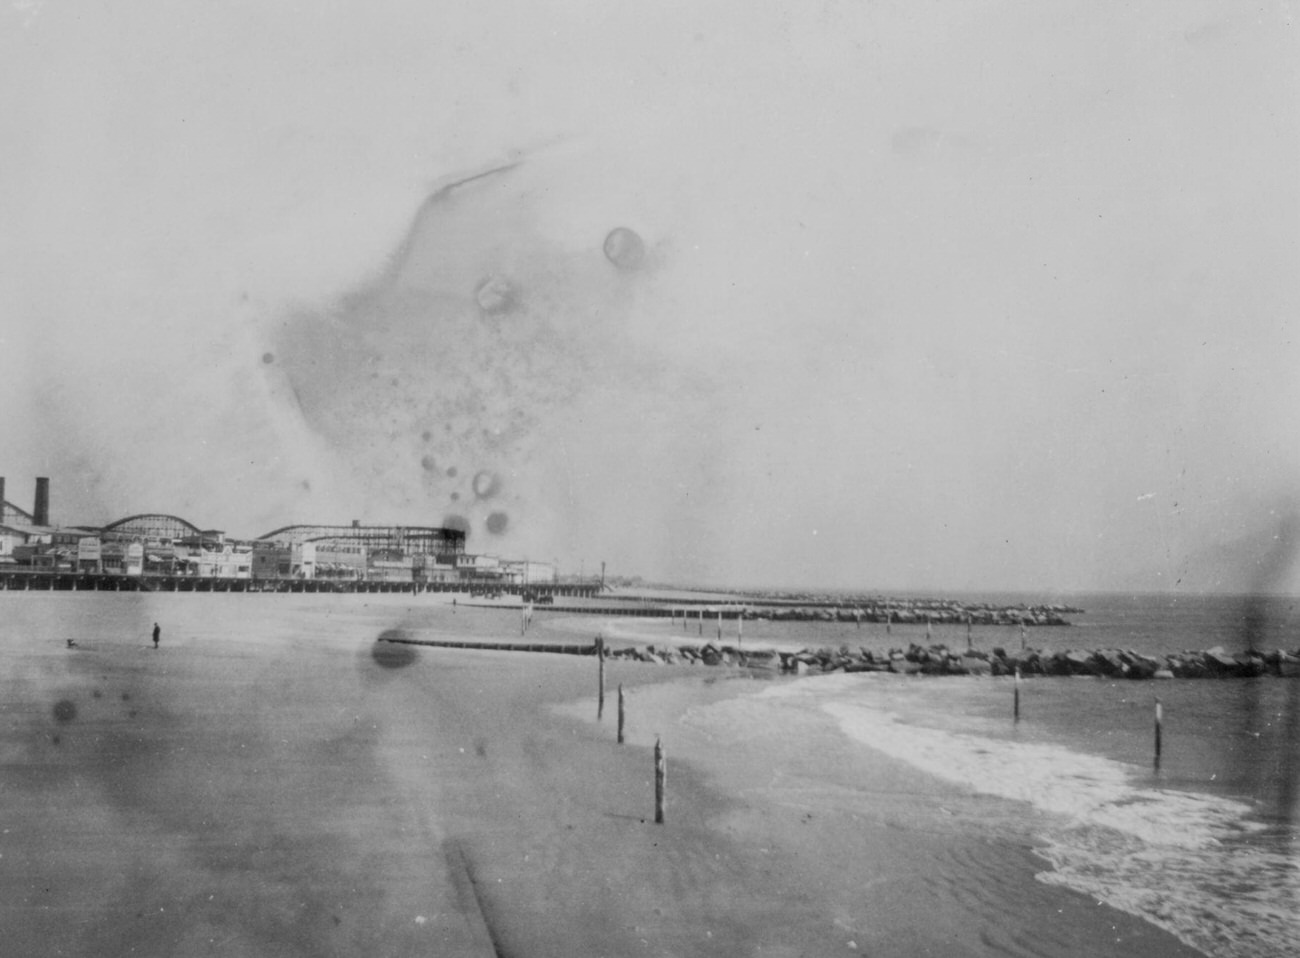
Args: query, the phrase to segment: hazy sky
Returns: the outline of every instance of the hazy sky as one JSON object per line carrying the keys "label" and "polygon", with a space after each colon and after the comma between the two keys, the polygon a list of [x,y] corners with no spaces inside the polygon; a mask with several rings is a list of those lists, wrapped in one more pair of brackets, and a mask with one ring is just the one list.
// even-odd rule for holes
{"label": "hazy sky", "polygon": [[361,2],[312,4],[7,0],[0,17],[0,464],[11,502],[30,505],[32,476],[51,475],[55,520],[92,523],[155,510],[251,537],[290,521],[468,524],[471,550],[661,579],[882,589],[1300,588],[1292,551],[1300,474],[1300,177],[1300,52],[1294,3],[1166,2],[524,3]]}

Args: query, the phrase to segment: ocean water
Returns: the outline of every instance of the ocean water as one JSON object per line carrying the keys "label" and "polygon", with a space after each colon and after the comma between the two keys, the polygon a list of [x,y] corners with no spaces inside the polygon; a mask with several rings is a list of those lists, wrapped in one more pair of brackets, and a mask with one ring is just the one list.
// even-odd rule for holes
{"label": "ocean water", "polygon": [[[1077,890],[1164,928],[1211,957],[1300,955],[1300,785],[1300,681],[1275,678],[1141,682],[1085,678],[1027,678],[1020,683],[1020,720],[1013,717],[1014,679],[985,677],[910,677],[869,673],[817,676],[771,682],[739,699],[691,710],[682,720],[700,729],[780,727],[780,713],[818,712],[836,725],[843,736],[988,800],[950,808],[968,830],[1030,842],[1044,865],[1037,879]],[[1042,649],[1124,648],[1152,654],[1220,646],[1231,651],[1300,647],[1299,601],[1291,598],[1076,596],[1064,600],[1086,609],[1069,628],[1029,629],[1026,644]],[[925,626],[901,626],[759,622],[745,624],[743,643],[785,647],[858,646],[880,650],[930,642],[966,647],[965,626],[936,627],[927,640]],[[975,630],[971,638],[975,647],[1020,646],[1019,628]],[[1156,697],[1162,711],[1161,758],[1155,763]]]}

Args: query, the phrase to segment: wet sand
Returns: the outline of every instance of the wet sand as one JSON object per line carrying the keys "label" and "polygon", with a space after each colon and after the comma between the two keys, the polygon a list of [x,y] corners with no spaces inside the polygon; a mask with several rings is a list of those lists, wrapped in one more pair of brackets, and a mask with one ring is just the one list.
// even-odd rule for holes
{"label": "wet sand", "polygon": [[[971,800],[905,767],[805,728],[718,747],[675,721],[693,704],[745,694],[755,681],[633,663],[609,663],[605,720],[595,721],[595,660],[587,658],[375,645],[385,628],[408,627],[413,635],[518,638],[518,612],[421,607],[410,602],[292,602],[276,596],[5,596],[0,648],[0,755],[3,760],[0,899],[8,953],[84,955],[963,955],[1194,955],[1162,931],[1080,895],[1033,880],[1043,865],[1027,847],[970,838],[943,828],[943,802]],[[651,742],[658,731],[670,750],[668,822],[653,825]],[[595,622],[537,615],[529,640],[591,638]],[[615,684],[630,692],[629,743],[614,743]],[[160,650],[147,641],[154,620],[164,627]],[[836,801],[835,787],[853,791],[854,802]]]}

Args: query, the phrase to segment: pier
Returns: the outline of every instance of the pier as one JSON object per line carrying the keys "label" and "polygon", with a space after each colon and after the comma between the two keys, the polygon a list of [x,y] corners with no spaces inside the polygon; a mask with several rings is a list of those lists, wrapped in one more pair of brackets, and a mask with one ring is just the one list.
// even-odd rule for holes
{"label": "pier", "polygon": [[500,594],[560,597],[590,598],[598,594],[599,582],[530,584],[524,585],[481,584],[473,582],[434,582],[312,578],[235,578],[185,575],[86,573],[24,569],[0,571],[0,591],[93,592],[158,592],[312,594],[402,594],[449,593],[475,595]]}

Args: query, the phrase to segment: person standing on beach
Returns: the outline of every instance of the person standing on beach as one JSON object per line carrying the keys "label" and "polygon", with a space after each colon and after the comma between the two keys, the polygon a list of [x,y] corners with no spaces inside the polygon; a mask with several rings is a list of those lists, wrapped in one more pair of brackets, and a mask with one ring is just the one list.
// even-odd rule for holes
{"label": "person standing on beach", "polygon": [[161,631],[160,626],[155,622],[153,627],[152,634],[153,645],[156,650],[159,646]]}

